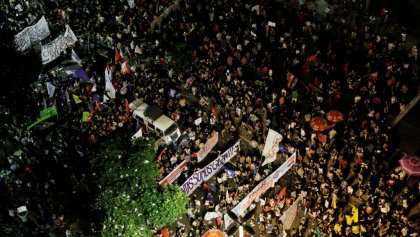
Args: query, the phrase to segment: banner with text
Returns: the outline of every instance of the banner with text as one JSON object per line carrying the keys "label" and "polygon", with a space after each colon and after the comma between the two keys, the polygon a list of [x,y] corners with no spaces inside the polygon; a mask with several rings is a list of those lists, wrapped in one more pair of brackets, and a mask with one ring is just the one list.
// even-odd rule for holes
{"label": "banner with text", "polygon": [[164,186],[173,182],[179,177],[183,170],[188,165],[187,160],[185,160],[179,164],[174,170],[163,179],[159,182],[159,185]]}
{"label": "banner with text", "polygon": [[197,153],[197,158],[198,162],[202,161],[214,147],[217,144],[218,140],[218,132],[216,132],[211,136],[210,140],[209,138],[203,148],[200,149]]}
{"label": "banner with text", "polygon": [[288,158],[280,167],[257,185],[239,204],[231,210],[238,216],[243,216],[248,208],[252,203],[252,202],[260,197],[260,195],[264,193],[278,181],[296,162],[296,152]]}
{"label": "banner with text", "polygon": [[264,148],[262,154],[265,158],[265,159],[261,166],[263,166],[266,164],[273,162],[277,157],[277,153],[279,150],[279,144],[282,140],[282,135],[275,131],[271,129],[269,129],[269,130]]}
{"label": "banner with text", "polygon": [[62,52],[69,47],[73,45],[77,42],[77,38],[69,26],[65,26],[67,27],[66,32],[62,35],[59,36],[55,39],[49,43],[41,46],[41,50],[42,62],[44,64],[46,64],[54,60],[59,57]]}
{"label": "banner with text", "polygon": [[293,223],[296,216],[297,212],[298,205],[301,200],[302,196],[302,193],[294,202],[292,205],[280,218],[283,224],[283,228],[287,230],[291,227]]}
{"label": "banner with text", "polygon": [[225,164],[232,158],[237,155],[240,147],[240,143],[239,141],[236,143],[217,158],[213,161],[203,168],[197,171],[190,177],[185,181],[181,188],[188,196],[198,187],[205,181],[209,180],[212,176],[218,172],[224,164]]}
{"label": "banner with text", "polygon": [[36,23],[37,24],[27,27],[15,36],[15,43],[16,47],[19,51],[23,51],[30,47],[32,44],[45,38],[50,34],[50,30],[49,29],[48,24],[44,16]]}

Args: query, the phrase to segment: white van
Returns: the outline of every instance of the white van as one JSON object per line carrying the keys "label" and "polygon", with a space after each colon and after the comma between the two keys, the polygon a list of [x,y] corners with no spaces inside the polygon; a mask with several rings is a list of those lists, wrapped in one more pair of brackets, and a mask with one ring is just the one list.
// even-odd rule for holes
{"label": "white van", "polygon": [[[145,125],[151,130],[158,134],[159,137],[167,144],[173,141],[175,141],[179,138],[181,134],[179,129],[175,122],[167,116],[162,114],[162,111],[158,107],[154,106],[150,106],[145,103],[141,103],[141,104],[137,101],[133,101],[130,105],[130,107],[133,111],[133,117],[140,122]],[[139,136],[138,132],[132,137],[135,138]]]}

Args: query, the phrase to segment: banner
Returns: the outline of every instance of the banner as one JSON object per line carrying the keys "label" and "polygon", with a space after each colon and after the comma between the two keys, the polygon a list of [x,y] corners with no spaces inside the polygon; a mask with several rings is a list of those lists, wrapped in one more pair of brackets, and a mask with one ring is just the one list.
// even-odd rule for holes
{"label": "banner", "polygon": [[43,15],[42,18],[34,25],[27,27],[15,36],[15,43],[17,50],[22,51],[26,50],[28,48],[34,43],[38,41],[42,40],[47,37],[50,33],[50,32],[47,21]]}
{"label": "banner", "polygon": [[57,108],[56,106],[51,106],[53,107],[50,107],[40,111],[40,116],[35,122],[30,125],[29,125],[27,129],[29,129],[38,124],[51,117],[56,116],[58,115]]}
{"label": "banner", "polygon": [[66,26],[66,32],[62,35],[59,36],[55,39],[49,43],[41,46],[41,50],[42,62],[44,64],[46,64],[54,60],[59,57],[62,52],[70,46],[74,45],[77,41],[77,38],[69,26]]}
{"label": "banner", "polygon": [[296,152],[288,158],[279,168],[262,181],[232,210],[237,216],[243,216],[248,208],[252,203],[252,202],[260,197],[260,195],[264,193],[278,181],[296,162]]}
{"label": "banner", "polygon": [[279,150],[279,144],[282,140],[282,135],[275,131],[271,129],[269,129],[269,130],[264,148],[262,154],[265,158],[264,162],[262,163],[262,167],[263,166],[274,161],[277,157],[277,153]]}
{"label": "banner", "polygon": [[203,160],[214,147],[217,144],[218,140],[218,132],[216,132],[211,136],[210,140],[209,138],[203,148],[200,149],[197,153],[197,161],[199,162]]}
{"label": "banner", "polygon": [[179,164],[174,170],[163,179],[159,182],[159,185],[164,186],[168,184],[170,184],[176,180],[180,175],[184,168],[187,167],[187,160],[185,160]]}
{"label": "banner", "polygon": [[293,223],[297,213],[298,204],[300,201],[302,197],[302,193],[294,202],[292,205],[280,218],[283,224],[283,228],[287,229],[286,230],[290,229]]}
{"label": "banner", "polygon": [[188,196],[199,186],[205,181],[209,180],[212,176],[220,170],[223,165],[236,155],[237,155],[240,147],[240,143],[239,141],[236,143],[217,158],[213,161],[203,168],[197,171],[190,177],[185,181],[181,188]]}
{"label": "banner", "polygon": [[131,8],[135,8],[136,6],[135,1],[133,0],[127,0],[128,2],[129,7]]}

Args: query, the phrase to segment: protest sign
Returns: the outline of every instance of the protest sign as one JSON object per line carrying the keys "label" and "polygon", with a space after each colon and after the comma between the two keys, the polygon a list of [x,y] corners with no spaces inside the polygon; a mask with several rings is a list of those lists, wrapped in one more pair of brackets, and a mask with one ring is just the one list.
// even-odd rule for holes
{"label": "protest sign", "polygon": [[188,196],[199,186],[205,181],[209,180],[212,176],[218,172],[222,167],[225,164],[232,158],[237,155],[240,147],[239,141],[236,143],[217,158],[209,164],[203,168],[197,171],[190,177],[185,181],[181,188]]}
{"label": "protest sign", "polygon": [[77,38],[69,26],[67,26],[66,32],[62,35],[59,36],[55,39],[49,43],[41,46],[41,50],[42,64],[46,64],[54,60],[59,57],[64,50],[73,45],[77,42]]}
{"label": "protest sign", "polygon": [[203,160],[214,147],[217,144],[218,140],[218,132],[216,132],[211,136],[210,140],[209,138],[203,148],[200,149],[197,153],[197,161],[199,162]]}
{"label": "protest sign", "polygon": [[239,204],[231,210],[238,216],[243,216],[248,208],[252,203],[253,201],[257,199],[278,181],[296,162],[296,152],[288,158],[280,167],[257,185]]}
{"label": "protest sign", "polygon": [[184,168],[187,167],[187,160],[185,160],[179,164],[174,170],[163,179],[159,182],[159,185],[164,186],[168,184],[170,184],[176,180],[180,175]]}
{"label": "protest sign", "polygon": [[15,43],[16,47],[19,51],[23,51],[30,47],[32,44],[45,38],[50,34],[50,30],[49,29],[48,24],[44,16],[36,23],[37,24],[27,27],[15,36]]}

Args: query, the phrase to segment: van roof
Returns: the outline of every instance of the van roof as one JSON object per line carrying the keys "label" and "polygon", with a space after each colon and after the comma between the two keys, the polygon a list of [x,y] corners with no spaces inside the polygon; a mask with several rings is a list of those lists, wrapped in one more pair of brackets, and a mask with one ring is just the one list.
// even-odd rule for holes
{"label": "van roof", "polygon": [[157,120],[153,121],[153,125],[157,128],[164,132],[166,132],[166,131],[170,126],[174,124],[174,121],[165,115],[161,115]]}

